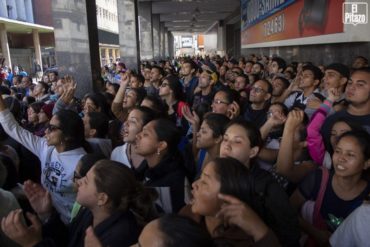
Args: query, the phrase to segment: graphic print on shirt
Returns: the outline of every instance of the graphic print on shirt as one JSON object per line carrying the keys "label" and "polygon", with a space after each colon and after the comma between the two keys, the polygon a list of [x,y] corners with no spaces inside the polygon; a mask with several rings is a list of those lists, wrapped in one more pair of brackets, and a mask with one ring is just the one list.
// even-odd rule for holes
{"label": "graphic print on shirt", "polygon": [[63,196],[63,192],[62,194],[61,191],[66,185],[68,180],[65,178],[67,174],[66,175],[65,170],[61,163],[60,163],[56,161],[54,162],[46,163],[44,168],[43,169],[42,174],[44,175],[44,179],[43,183],[46,188],[51,192],[57,193]]}

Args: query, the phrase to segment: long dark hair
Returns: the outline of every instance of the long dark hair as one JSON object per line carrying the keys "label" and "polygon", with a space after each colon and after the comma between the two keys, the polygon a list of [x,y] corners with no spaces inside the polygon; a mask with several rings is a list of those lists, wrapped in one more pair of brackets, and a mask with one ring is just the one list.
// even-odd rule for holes
{"label": "long dark hair", "polygon": [[154,122],[154,129],[156,133],[159,142],[160,141],[165,141],[167,144],[168,155],[173,155],[177,153],[178,151],[178,146],[180,142],[181,138],[181,133],[180,131],[172,121],[168,119],[161,118],[159,119],[153,120]]}
{"label": "long dark hair", "polygon": [[137,181],[131,169],[121,164],[121,163],[104,159],[106,160],[101,160],[96,163],[93,168],[95,173],[95,183],[98,192],[106,193],[110,201],[110,209],[112,212],[118,210],[126,211],[130,210],[133,211],[139,222],[147,222],[153,218],[153,209],[154,201],[157,197],[157,193],[152,189],[144,187],[143,184]]}
{"label": "long dark hair", "polygon": [[174,96],[175,99],[179,101],[184,101],[185,97],[182,84],[177,76],[169,75],[162,80],[167,80],[170,88],[173,92]]}

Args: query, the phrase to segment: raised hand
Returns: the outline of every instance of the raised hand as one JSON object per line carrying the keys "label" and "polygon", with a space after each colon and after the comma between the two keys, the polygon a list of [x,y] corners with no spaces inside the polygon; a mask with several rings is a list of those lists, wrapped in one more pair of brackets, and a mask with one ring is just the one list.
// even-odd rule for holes
{"label": "raised hand", "polygon": [[270,116],[267,121],[266,123],[269,124],[270,127],[275,127],[284,124],[287,119],[287,117],[283,114],[281,112],[275,111],[273,112],[269,112]]}
{"label": "raised hand", "polygon": [[301,110],[291,110],[293,111],[289,112],[288,117],[285,124],[285,128],[286,128],[293,131],[303,122],[304,116],[304,112]]}
{"label": "raised hand", "polygon": [[308,98],[307,107],[313,109],[318,109],[322,103],[322,102],[319,98],[315,97],[313,97],[309,99]]}
{"label": "raised hand", "polygon": [[225,225],[234,225],[239,227],[249,235],[253,236],[254,240],[257,241],[264,237],[268,233],[268,228],[265,224],[255,212],[247,205],[238,199],[234,197],[229,195],[219,194],[218,196],[224,203],[220,211],[218,212],[217,217],[223,220]]}
{"label": "raised hand", "polygon": [[339,99],[341,95],[341,93],[339,89],[337,88],[329,88],[327,91],[328,95],[327,99],[331,101],[331,102],[335,102],[335,101],[339,100]]}
{"label": "raised hand", "polygon": [[121,76],[120,83],[120,87],[126,88],[129,83],[130,79],[129,73],[125,72],[127,73],[125,73]]}
{"label": "raised hand", "polygon": [[190,106],[184,105],[184,107],[182,107],[182,113],[185,118],[192,126],[194,132],[197,132],[199,130],[200,124],[200,119],[198,115],[197,115],[195,111],[191,111],[189,107]]}
{"label": "raised hand", "polygon": [[29,180],[24,183],[24,190],[25,194],[34,210],[38,215],[41,219],[45,219],[49,217],[52,213],[53,209],[51,197],[48,191],[40,185]]}
{"label": "raised hand", "polygon": [[42,226],[39,220],[35,215],[28,213],[26,214],[28,219],[29,219],[32,225],[28,226],[24,223],[21,209],[11,211],[8,216],[3,218],[1,222],[1,227],[3,232],[11,239],[23,247],[30,247],[35,245],[42,240]]}

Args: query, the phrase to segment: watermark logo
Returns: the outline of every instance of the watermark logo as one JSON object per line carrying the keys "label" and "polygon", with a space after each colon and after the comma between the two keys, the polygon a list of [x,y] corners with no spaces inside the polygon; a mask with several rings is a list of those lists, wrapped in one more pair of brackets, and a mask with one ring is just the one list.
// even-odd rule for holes
{"label": "watermark logo", "polygon": [[352,24],[355,26],[358,24],[367,24],[368,22],[368,3],[364,2],[346,2],[344,3],[343,4],[343,23],[346,24]]}

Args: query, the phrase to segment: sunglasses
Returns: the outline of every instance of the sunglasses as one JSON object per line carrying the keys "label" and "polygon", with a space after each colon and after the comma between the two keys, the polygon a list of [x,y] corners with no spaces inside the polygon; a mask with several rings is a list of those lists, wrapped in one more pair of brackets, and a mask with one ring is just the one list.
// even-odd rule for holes
{"label": "sunglasses", "polygon": [[57,130],[61,130],[61,128],[57,126],[49,124],[48,124],[46,128],[49,132],[52,132]]}

